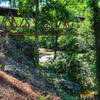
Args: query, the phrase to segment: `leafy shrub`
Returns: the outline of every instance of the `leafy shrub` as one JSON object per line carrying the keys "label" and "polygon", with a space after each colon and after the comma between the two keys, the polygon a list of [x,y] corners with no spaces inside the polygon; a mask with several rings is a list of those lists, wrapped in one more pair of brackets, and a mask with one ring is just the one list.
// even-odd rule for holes
{"label": "leafy shrub", "polygon": [[40,47],[53,49],[54,47],[54,36],[41,36],[39,39]]}
{"label": "leafy shrub", "polygon": [[50,69],[57,73],[64,73],[68,72],[68,71],[70,67],[70,62],[71,62],[73,58],[74,57],[67,54],[61,53],[59,51],[59,54],[57,54],[57,58],[52,62],[51,63],[49,66]]}
{"label": "leafy shrub", "polygon": [[63,74],[67,74],[68,77],[72,80],[76,82],[80,83],[81,87],[83,91],[87,89],[93,90],[95,85],[95,75],[94,73],[95,69],[94,71],[95,67],[94,69],[93,64],[91,65],[87,59],[87,55],[85,54],[71,54],[73,55],[63,54],[62,53],[58,55],[55,61],[50,64],[49,67],[53,72]]}
{"label": "leafy shrub", "polygon": [[37,100],[45,100],[50,99],[50,98],[49,94],[48,96],[42,96]]}

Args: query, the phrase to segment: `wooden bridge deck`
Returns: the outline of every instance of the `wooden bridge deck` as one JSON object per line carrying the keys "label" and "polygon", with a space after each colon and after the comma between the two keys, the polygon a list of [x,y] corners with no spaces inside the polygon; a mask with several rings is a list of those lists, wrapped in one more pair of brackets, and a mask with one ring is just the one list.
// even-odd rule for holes
{"label": "wooden bridge deck", "polygon": [[[18,13],[18,9],[16,8],[3,7],[0,7],[0,16],[8,16],[6,15],[12,16],[13,15],[15,17],[23,17],[19,14]],[[35,13],[33,11],[33,17],[35,17]]]}

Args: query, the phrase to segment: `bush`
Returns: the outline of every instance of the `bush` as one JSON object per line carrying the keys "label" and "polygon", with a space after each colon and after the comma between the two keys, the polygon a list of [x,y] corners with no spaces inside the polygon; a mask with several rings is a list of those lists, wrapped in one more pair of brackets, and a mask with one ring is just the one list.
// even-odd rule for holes
{"label": "bush", "polygon": [[40,35],[39,40],[40,47],[44,48],[53,49],[54,47],[54,36],[41,36]]}
{"label": "bush", "polygon": [[54,73],[65,74],[67,74],[68,77],[75,82],[76,82],[80,83],[82,90],[83,91],[87,89],[93,90],[95,85],[95,77],[94,72],[95,66],[94,68],[92,63],[92,66],[87,59],[87,55],[85,54],[71,54],[73,55],[63,54],[61,53],[60,55],[59,53],[55,61],[50,64],[49,67]]}

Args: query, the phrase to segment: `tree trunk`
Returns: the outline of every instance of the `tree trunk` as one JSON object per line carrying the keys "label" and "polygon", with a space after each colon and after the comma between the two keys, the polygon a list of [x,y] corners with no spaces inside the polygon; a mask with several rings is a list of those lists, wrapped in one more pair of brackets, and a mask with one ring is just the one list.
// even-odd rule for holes
{"label": "tree trunk", "polygon": [[100,20],[96,20],[94,29],[95,31],[95,35],[96,49],[96,74],[97,82],[98,90],[99,94],[98,92],[99,96],[100,96]]}
{"label": "tree trunk", "polygon": [[34,32],[35,40],[35,45],[34,49],[35,55],[35,64],[37,68],[39,65],[39,43],[38,39],[39,31],[39,0],[35,0],[35,4],[36,8],[35,17],[36,18],[35,23],[35,34]]}
{"label": "tree trunk", "polygon": [[54,47],[55,45],[54,50],[54,57],[53,62],[55,60],[57,56],[58,44],[58,34],[56,34],[55,39]]}
{"label": "tree trunk", "polygon": [[98,97],[100,97],[100,19],[97,17],[99,17],[98,13],[99,15],[98,4],[98,0],[93,0],[92,4],[93,4],[92,8],[93,6],[93,10],[94,16],[93,17],[94,25],[93,25],[95,37],[96,49],[96,75],[97,83],[98,93]]}

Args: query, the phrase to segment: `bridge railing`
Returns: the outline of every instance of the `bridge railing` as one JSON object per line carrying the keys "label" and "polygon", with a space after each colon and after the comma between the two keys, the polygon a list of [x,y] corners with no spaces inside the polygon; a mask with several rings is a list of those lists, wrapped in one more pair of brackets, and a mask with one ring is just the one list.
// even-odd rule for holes
{"label": "bridge railing", "polygon": [[8,8],[0,7],[0,17],[1,15],[0,20],[0,30],[4,30],[2,31],[7,30],[7,31],[13,29],[15,30],[17,28],[21,28],[25,27],[30,28],[28,27],[34,26],[34,18],[24,18],[20,15],[18,14],[18,10],[15,8]]}

